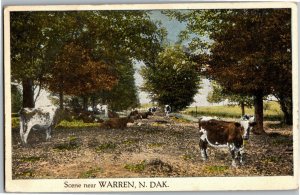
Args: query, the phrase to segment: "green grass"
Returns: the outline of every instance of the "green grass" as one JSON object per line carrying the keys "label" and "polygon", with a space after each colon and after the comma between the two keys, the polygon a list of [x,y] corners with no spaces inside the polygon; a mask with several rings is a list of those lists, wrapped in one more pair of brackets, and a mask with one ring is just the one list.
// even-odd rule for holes
{"label": "green grass", "polygon": [[150,143],[149,142],[148,147],[153,148],[160,147],[166,144],[162,143]]}
{"label": "green grass", "polygon": [[[209,106],[197,107],[197,116],[203,116],[201,115],[208,116],[215,116],[227,118],[237,118],[241,117],[241,108],[238,106],[231,106],[225,105],[227,106]],[[280,108],[280,105],[276,102],[264,102],[264,119],[267,120],[281,120],[283,116],[283,114]],[[196,115],[196,108],[194,107],[190,107],[184,111],[185,113],[193,115]],[[254,115],[254,108],[246,108],[245,111],[246,114]]]}
{"label": "green grass", "polygon": [[185,154],[181,157],[186,161],[193,159],[194,159],[194,155],[190,154]]}
{"label": "green grass", "polygon": [[128,139],[122,142],[122,143],[126,145],[132,145],[137,143],[141,140],[137,139]]}
{"label": "green grass", "polygon": [[216,173],[220,174],[218,173],[223,173],[229,170],[229,166],[219,166],[216,165],[212,166],[208,166],[205,168],[205,172],[206,171],[210,173],[216,174]]}
{"label": "green grass", "polygon": [[99,167],[100,168],[93,168],[87,171],[80,174],[80,178],[95,178],[97,173],[101,172],[99,173],[103,172],[103,169]]}
{"label": "green grass", "polygon": [[56,127],[57,128],[77,128],[92,127],[97,127],[100,125],[97,123],[85,123],[81,120],[75,120],[70,122],[65,120],[61,121]]}
{"label": "green grass", "polygon": [[[77,128],[94,127],[98,127],[99,125],[99,123],[85,123],[81,120],[68,121],[64,120],[57,125],[56,124],[56,128],[62,128],[66,129],[71,128]],[[20,122],[19,117],[13,117],[11,122],[12,124],[12,128],[18,128],[20,124]]]}
{"label": "green grass", "polygon": [[106,142],[108,143],[104,143],[96,147],[96,151],[99,152],[110,150],[114,150],[116,148],[116,144],[112,142]]}
{"label": "green grass", "polygon": [[55,150],[71,150],[76,149],[80,147],[79,138],[78,138],[74,136],[69,136],[67,141],[66,141],[62,143],[57,144],[52,148]]}
{"label": "green grass", "polygon": [[24,157],[20,158],[20,161],[23,162],[35,162],[40,160],[41,158],[42,157],[32,156],[30,157]]}
{"label": "green grass", "polygon": [[146,165],[146,161],[145,160],[140,163],[136,164],[127,164],[123,167],[126,169],[133,172],[140,172],[144,170]]}

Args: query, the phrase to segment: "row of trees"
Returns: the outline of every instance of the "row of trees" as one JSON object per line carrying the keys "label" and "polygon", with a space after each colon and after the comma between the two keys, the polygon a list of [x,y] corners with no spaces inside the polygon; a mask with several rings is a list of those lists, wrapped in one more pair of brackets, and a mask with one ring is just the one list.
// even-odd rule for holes
{"label": "row of trees", "polygon": [[[169,17],[175,17],[179,20],[187,23],[187,30],[181,34],[181,38],[187,38],[189,34],[193,34],[193,38],[190,44],[191,54],[198,65],[203,74],[221,86],[222,93],[227,94],[235,94],[246,97],[247,96],[253,97],[254,101],[255,115],[257,122],[257,133],[263,133],[263,98],[268,95],[273,95],[278,98],[283,112],[285,123],[292,124],[292,83],[291,28],[291,9],[238,9],[232,10],[220,9],[218,10],[197,10],[186,12],[168,12]],[[202,40],[204,36],[207,40]]]}
{"label": "row of trees", "polygon": [[108,103],[115,109],[125,109],[129,107],[134,107],[138,104],[137,89],[134,83],[133,60],[143,61],[146,65],[140,70],[145,82],[141,89],[150,93],[152,100],[157,102],[161,105],[170,104],[176,110],[180,110],[193,102],[193,98],[200,87],[200,74],[214,81],[214,87],[216,92],[242,104],[253,101],[258,128],[258,133],[263,133],[263,98],[269,95],[275,96],[279,101],[287,124],[292,124],[292,85],[291,30],[291,9],[240,9],[231,10],[212,10],[168,11],[167,15],[187,24],[187,28],[179,37],[191,40],[187,46],[170,46],[164,43],[166,32],[159,24],[151,20],[147,11],[91,11],[69,12],[11,12],[11,32],[12,80],[22,84],[23,90],[23,107],[34,107],[33,87],[39,85],[60,96],[60,106],[63,107],[64,94],[82,98],[85,109],[89,98],[94,106],[99,99],[103,102]]}
{"label": "row of trees", "polygon": [[11,12],[11,63],[12,81],[22,84],[23,107],[34,107],[34,90],[35,86],[40,86],[60,96],[60,106],[63,107],[64,94],[82,98],[86,109],[89,98],[94,105],[99,99],[103,102],[110,103],[114,108],[123,109],[130,107],[135,107],[138,103],[137,90],[134,83],[134,78],[133,59],[145,61],[143,62],[148,65],[153,64],[157,54],[161,49],[161,44],[165,35],[165,30],[160,27],[158,23],[151,21],[147,11],[68,11],[52,12]]}

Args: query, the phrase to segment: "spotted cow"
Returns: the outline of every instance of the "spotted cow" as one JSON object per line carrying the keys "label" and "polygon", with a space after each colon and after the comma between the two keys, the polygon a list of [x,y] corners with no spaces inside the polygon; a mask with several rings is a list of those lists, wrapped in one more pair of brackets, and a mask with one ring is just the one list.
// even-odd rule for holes
{"label": "spotted cow", "polygon": [[254,117],[246,119],[246,117],[239,122],[231,122],[214,119],[209,117],[199,118],[200,140],[199,144],[201,156],[202,156],[203,160],[207,160],[208,157],[207,152],[207,147],[208,145],[216,148],[221,147],[228,147],[232,157],[232,166],[236,166],[236,160],[240,159],[239,160],[242,165],[243,163],[243,155],[244,153],[243,140],[249,140],[250,131],[255,124]]}
{"label": "spotted cow", "polygon": [[62,110],[54,106],[44,106],[46,107],[32,108],[22,108],[20,111],[20,134],[21,140],[23,144],[27,144],[27,142],[28,136],[31,130],[45,130],[46,132],[46,140],[50,140],[51,136],[51,132],[52,130],[55,126],[57,124],[63,119],[71,120],[72,116],[71,116],[70,112],[66,111],[67,110]]}

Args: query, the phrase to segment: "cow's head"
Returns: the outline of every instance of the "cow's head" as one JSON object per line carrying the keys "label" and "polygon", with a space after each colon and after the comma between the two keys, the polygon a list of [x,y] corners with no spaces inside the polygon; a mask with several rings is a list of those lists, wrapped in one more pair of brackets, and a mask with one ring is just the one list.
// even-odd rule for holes
{"label": "cow's head", "polygon": [[244,132],[243,136],[242,136],[244,140],[248,140],[250,135],[250,132],[255,125],[256,125],[255,118],[256,117],[252,116],[244,115],[241,119],[240,123],[243,128],[244,128]]}

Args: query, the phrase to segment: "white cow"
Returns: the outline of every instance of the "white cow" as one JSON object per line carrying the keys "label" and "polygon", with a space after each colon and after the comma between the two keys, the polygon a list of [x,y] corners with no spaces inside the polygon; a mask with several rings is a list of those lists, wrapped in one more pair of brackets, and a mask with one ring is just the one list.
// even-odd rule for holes
{"label": "white cow", "polygon": [[28,136],[31,130],[31,129],[36,130],[45,130],[46,132],[46,140],[49,140],[51,137],[51,132],[55,125],[61,121],[66,112],[54,106],[44,106],[46,107],[32,108],[22,108],[20,112],[20,134],[21,140],[23,144],[27,144],[27,142]]}

